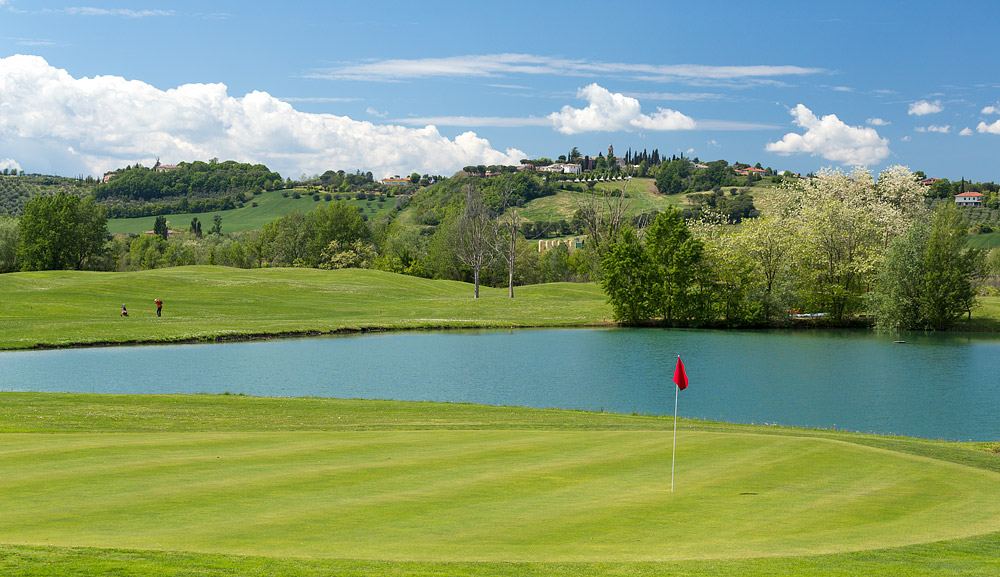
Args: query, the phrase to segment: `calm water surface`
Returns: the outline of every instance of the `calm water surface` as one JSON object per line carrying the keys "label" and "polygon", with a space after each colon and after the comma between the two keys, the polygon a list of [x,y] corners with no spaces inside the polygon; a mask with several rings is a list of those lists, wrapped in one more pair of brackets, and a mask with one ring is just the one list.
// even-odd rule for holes
{"label": "calm water surface", "polygon": [[[910,334],[902,337],[850,331],[701,331],[697,330],[553,329],[543,330],[381,333],[353,336],[219,344],[122,347],[0,353],[0,390],[13,391],[125,393],[240,393],[264,396],[294,396],[441,401],[650,414],[672,414],[674,390],[670,381],[677,354],[683,356],[691,386],[680,394],[680,416],[745,423],[771,423],[961,440],[1000,440],[1000,339],[985,336]],[[907,344],[893,344],[894,338],[906,338]]]}

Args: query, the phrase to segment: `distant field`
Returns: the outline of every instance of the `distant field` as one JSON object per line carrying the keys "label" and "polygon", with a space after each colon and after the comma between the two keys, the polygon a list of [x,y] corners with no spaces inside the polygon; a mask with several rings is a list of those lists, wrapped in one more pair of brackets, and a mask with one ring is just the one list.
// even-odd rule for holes
{"label": "distant field", "polygon": [[[482,287],[480,300],[473,299],[473,285],[452,281],[437,281],[370,270],[351,269],[328,271],[313,269],[243,269],[197,266],[124,273],[105,273],[58,271],[2,274],[0,283],[0,349],[96,343],[159,342],[349,330],[399,328],[553,326],[606,324],[612,312],[599,285],[559,283],[515,288],[515,299],[507,299],[507,289]],[[164,300],[164,317],[156,318],[153,298]],[[127,304],[131,318],[118,318],[122,303]]]}
{"label": "distant field", "polygon": [[[577,210],[591,200],[600,202],[601,191],[616,193],[621,191],[624,183],[619,181],[597,183],[593,192],[580,192],[560,190],[554,195],[536,199],[526,204],[520,212],[523,219],[534,222],[549,222],[572,219]],[[685,195],[662,195],[656,192],[654,181],[648,178],[634,178],[628,183],[626,191],[629,195],[626,201],[628,215],[633,216],[645,212],[664,210],[668,206],[677,206],[684,202]],[[571,184],[585,186],[584,182]]]}
{"label": "distant field", "polygon": [[1000,246],[1000,232],[996,232],[992,233],[975,235],[970,235],[968,241],[968,247],[973,248],[988,250],[998,246]]}
{"label": "distant field", "polygon": [[[307,212],[327,203],[323,198],[325,193],[320,193],[320,201],[315,201],[304,189],[300,189],[301,198],[297,199],[292,198],[293,190],[265,192],[254,197],[241,208],[225,211],[164,215],[173,230],[188,230],[193,217],[197,217],[201,223],[204,231],[211,227],[216,213],[222,217],[222,229],[224,233],[240,232],[259,228],[264,224],[281,217],[295,210]],[[152,230],[156,216],[127,219],[111,219],[108,223],[109,232],[116,234],[136,234]],[[346,203],[361,209],[366,216],[373,218],[386,214],[395,206],[396,198],[387,198],[382,204],[377,201],[355,200],[353,198]],[[251,202],[258,202],[258,207],[252,207]],[[289,193],[287,198],[282,196],[283,191]]]}
{"label": "distant field", "polygon": [[820,431],[681,421],[678,432],[675,492],[670,492],[671,418],[465,405],[324,399],[273,399],[230,396],[146,396],[4,393],[0,417],[0,571],[5,575],[351,575],[355,576],[830,575],[994,575],[1000,567],[1000,460],[991,446]]}

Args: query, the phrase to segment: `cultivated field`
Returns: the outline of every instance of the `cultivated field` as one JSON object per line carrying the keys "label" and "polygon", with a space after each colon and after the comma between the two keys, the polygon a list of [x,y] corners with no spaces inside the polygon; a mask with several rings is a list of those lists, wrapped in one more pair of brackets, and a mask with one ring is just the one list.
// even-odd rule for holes
{"label": "cultivated field", "polygon": [[1000,501],[1000,463],[995,446],[684,421],[679,428],[676,489],[669,492],[671,418],[436,404],[316,399],[266,399],[230,396],[140,396],[4,393],[0,422],[0,543],[0,572],[6,575],[729,575],[960,575],[988,575],[1000,570]]}

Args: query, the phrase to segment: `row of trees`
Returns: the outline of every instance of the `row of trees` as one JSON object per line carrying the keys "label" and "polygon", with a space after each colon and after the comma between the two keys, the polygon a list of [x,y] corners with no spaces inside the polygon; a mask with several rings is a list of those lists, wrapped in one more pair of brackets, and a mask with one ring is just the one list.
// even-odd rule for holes
{"label": "row of trees", "polygon": [[849,174],[829,170],[813,181],[786,185],[768,209],[765,217],[744,221],[740,227],[725,226],[722,220],[707,218],[688,226],[673,209],[659,216],[650,227],[640,231],[625,229],[603,258],[603,285],[619,321],[641,323],[656,318],[667,324],[699,326],[719,323],[730,326],[781,324],[788,321],[790,312],[799,311],[820,315],[835,325],[848,323],[864,312],[875,316],[877,325],[884,328],[946,328],[963,314],[970,314],[974,301],[973,280],[983,272],[983,253],[965,248],[966,228],[954,205],[946,204],[928,216],[922,189],[910,171],[895,166],[880,174],[877,180],[867,171],[858,169]]}

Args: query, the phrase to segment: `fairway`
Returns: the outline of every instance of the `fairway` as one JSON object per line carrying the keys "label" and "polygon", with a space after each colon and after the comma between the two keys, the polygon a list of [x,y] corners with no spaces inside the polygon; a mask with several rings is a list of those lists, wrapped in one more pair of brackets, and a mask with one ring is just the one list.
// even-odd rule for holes
{"label": "fairway", "polygon": [[709,431],[682,431],[678,445],[676,490],[670,494],[670,433],[664,431],[384,430],[380,431],[192,432],[173,433],[5,434],[0,438],[0,543],[103,547],[278,556],[403,561],[562,561],[611,562],[722,559],[831,553],[891,547],[1000,531],[1000,473],[828,439]]}
{"label": "fairway", "polygon": [[[194,266],[125,273],[54,271],[3,274],[0,279],[0,349],[102,343],[167,342],[328,333],[343,331],[431,328],[466,328],[599,325],[610,322],[611,310],[599,285],[562,283],[515,287],[515,299],[508,298],[507,288],[481,287],[479,299],[474,299],[473,285],[463,282],[432,280],[366,269],[323,270],[296,268],[239,269],[207,266]],[[153,298],[164,301],[163,317],[156,316]],[[122,303],[128,304],[129,318],[119,318]]]}

